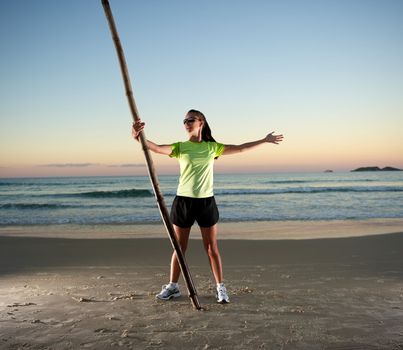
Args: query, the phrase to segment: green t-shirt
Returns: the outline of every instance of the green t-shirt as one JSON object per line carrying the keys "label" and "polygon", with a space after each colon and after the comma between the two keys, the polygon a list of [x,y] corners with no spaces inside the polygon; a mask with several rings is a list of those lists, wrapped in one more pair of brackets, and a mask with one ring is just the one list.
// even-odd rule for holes
{"label": "green t-shirt", "polygon": [[180,165],[180,174],[179,183],[177,191],[177,195],[195,198],[205,198],[213,196],[213,170],[214,158],[220,156],[224,150],[224,145],[216,142],[205,142],[207,141],[197,142],[187,141],[185,142],[178,142],[171,145],[172,150],[170,157],[178,158]]}

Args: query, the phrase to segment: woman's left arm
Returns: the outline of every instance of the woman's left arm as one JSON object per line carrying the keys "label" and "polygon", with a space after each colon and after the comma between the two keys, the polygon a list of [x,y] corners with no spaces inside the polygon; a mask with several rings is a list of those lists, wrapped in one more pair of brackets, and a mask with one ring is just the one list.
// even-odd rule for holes
{"label": "woman's left arm", "polygon": [[255,141],[245,143],[238,145],[224,145],[224,150],[222,154],[223,155],[227,155],[239,153],[247,151],[255,148],[259,145],[265,143],[270,143],[279,144],[283,139],[283,135],[274,135],[274,132],[269,133],[265,138]]}

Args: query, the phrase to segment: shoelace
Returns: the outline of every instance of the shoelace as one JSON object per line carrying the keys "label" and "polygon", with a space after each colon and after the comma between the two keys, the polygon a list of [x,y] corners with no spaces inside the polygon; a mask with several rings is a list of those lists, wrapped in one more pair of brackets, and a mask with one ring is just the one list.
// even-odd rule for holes
{"label": "shoelace", "polygon": [[219,287],[217,291],[219,292],[217,293],[227,294],[227,291],[225,286],[220,286],[222,287]]}

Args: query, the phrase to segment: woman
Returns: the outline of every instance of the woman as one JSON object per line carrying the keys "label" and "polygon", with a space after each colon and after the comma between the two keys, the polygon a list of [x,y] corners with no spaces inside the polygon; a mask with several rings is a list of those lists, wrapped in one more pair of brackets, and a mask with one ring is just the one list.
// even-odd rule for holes
{"label": "woman", "polygon": [[[215,142],[205,116],[200,111],[190,110],[183,121],[188,137],[188,141],[175,143],[170,145],[158,145],[151,141],[147,140],[147,145],[151,151],[177,158],[180,164],[180,175],[177,193],[171,208],[171,218],[177,238],[184,253],[187,247],[191,228],[195,221],[198,223],[202,236],[204,245],[217,286],[217,303],[229,303],[228,294],[223,282],[222,262],[217,244],[217,225],[219,214],[215,201],[213,191],[213,163],[219,156],[239,153],[253,149],[259,145],[267,142],[277,144],[282,141],[283,136],[271,133],[259,140],[238,145],[225,145]],[[178,284],[180,273],[180,267],[174,251],[171,259],[170,278],[169,284],[165,285],[156,297],[162,300],[167,300],[181,296]],[[145,123],[139,121],[133,124],[132,133],[134,138],[139,142],[139,136],[144,128]]]}

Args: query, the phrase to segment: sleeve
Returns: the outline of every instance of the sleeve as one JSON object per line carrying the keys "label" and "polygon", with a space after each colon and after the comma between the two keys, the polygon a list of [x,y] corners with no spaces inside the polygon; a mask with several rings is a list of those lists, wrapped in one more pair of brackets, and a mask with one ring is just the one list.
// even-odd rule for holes
{"label": "sleeve", "polygon": [[171,150],[172,150],[170,155],[169,156],[169,157],[174,158],[179,158],[180,152],[180,142],[175,143],[171,144]]}
{"label": "sleeve", "polygon": [[224,151],[225,146],[223,145],[225,144],[219,143],[216,142],[215,145],[215,153],[216,157],[217,157],[221,156]]}

